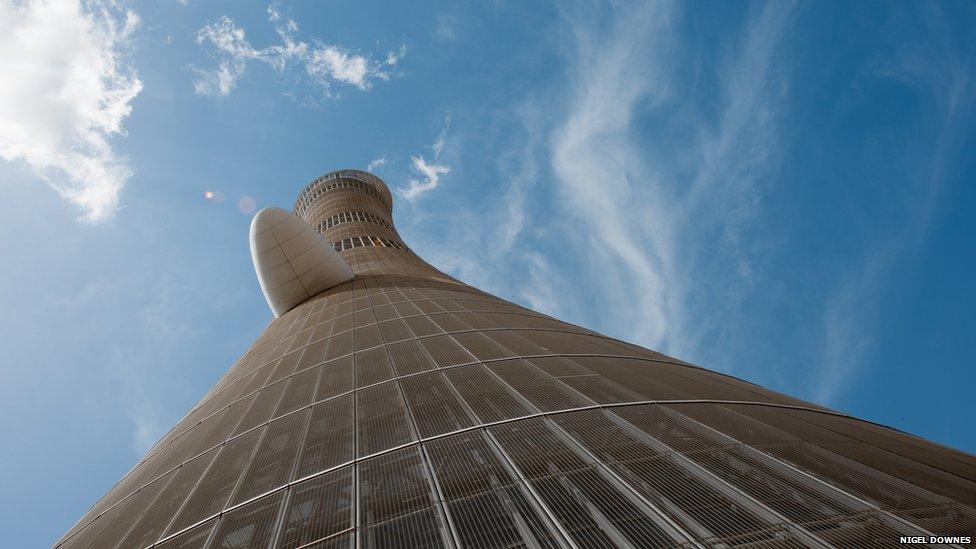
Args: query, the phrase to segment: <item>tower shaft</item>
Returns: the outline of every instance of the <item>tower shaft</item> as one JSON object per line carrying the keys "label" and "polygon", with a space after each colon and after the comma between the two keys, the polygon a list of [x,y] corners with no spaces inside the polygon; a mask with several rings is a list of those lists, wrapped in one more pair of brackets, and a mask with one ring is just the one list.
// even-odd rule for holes
{"label": "tower shaft", "polygon": [[325,175],[304,188],[294,212],[330,244],[356,276],[282,312],[228,372],[166,436],[62,538],[58,547],[223,548],[254,547],[863,547],[898,544],[900,536],[971,535],[976,529],[976,460],[973,456],[803,401],[563,322],[485,293],[444,274],[416,255],[399,236],[392,219],[393,198],[387,186],[373,174],[348,169]]}

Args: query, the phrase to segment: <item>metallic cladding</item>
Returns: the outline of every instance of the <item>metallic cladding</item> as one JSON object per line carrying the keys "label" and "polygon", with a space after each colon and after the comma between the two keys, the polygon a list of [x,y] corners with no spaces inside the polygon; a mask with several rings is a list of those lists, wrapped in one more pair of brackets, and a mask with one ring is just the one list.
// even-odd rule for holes
{"label": "metallic cladding", "polygon": [[62,548],[401,547],[863,547],[898,544],[900,536],[971,535],[976,529],[976,458],[904,433],[853,418],[560,321],[479,291],[437,271],[407,248],[363,243],[366,236],[402,242],[392,222],[392,194],[377,176],[346,169],[322,176],[302,191],[294,210],[330,242],[359,238],[357,247],[338,247],[357,278],[321,293],[277,318],[227,373],[165,437],[56,544]]}

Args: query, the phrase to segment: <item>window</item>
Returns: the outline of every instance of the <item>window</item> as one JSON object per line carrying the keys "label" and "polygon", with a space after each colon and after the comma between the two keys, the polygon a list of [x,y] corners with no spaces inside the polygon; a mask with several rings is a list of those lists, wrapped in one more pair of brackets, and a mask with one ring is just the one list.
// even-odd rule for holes
{"label": "window", "polygon": [[369,246],[378,247],[386,247],[411,252],[403,243],[398,240],[376,236],[354,236],[333,243],[334,249],[338,252],[357,247]]}
{"label": "window", "polygon": [[323,221],[316,226],[316,230],[321,233],[340,224],[350,222],[365,222],[377,224],[391,230],[395,230],[392,225],[384,219],[367,212],[353,211],[342,212],[331,217]]}

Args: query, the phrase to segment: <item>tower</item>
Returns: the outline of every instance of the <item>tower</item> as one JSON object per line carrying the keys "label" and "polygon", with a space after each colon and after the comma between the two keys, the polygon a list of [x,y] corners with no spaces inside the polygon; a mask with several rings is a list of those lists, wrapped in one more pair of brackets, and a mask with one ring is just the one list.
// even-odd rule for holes
{"label": "tower", "polygon": [[252,224],[251,245],[260,284],[276,318],[219,382],[56,545],[63,548],[424,547],[865,547],[898,544],[901,537],[976,534],[976,457],[818,406],[536,313],[463,284],[421,260],[399,237],[392,220],[393,195],[379,177],[348,169],[319,177],[301,192],[292,213],[277,209],[261,210]]}

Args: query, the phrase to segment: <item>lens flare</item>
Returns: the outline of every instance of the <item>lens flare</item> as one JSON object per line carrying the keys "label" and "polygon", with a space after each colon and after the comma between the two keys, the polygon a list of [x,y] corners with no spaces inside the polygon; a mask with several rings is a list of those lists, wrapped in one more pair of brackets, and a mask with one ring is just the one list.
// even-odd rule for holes
{"label": "lens flare", "polygon": [[204,198],[208,201],[219,203],[223,202],[225,198],[224,193],[218,190],[208,190],[203,193]]}
{"label": "lens flare", "polygon": [[254,199],[248,196],[243,196],[238,202],[238,207],[241,212],[245,214],[249,214],[253,213],[256,207],[256,203]]}

